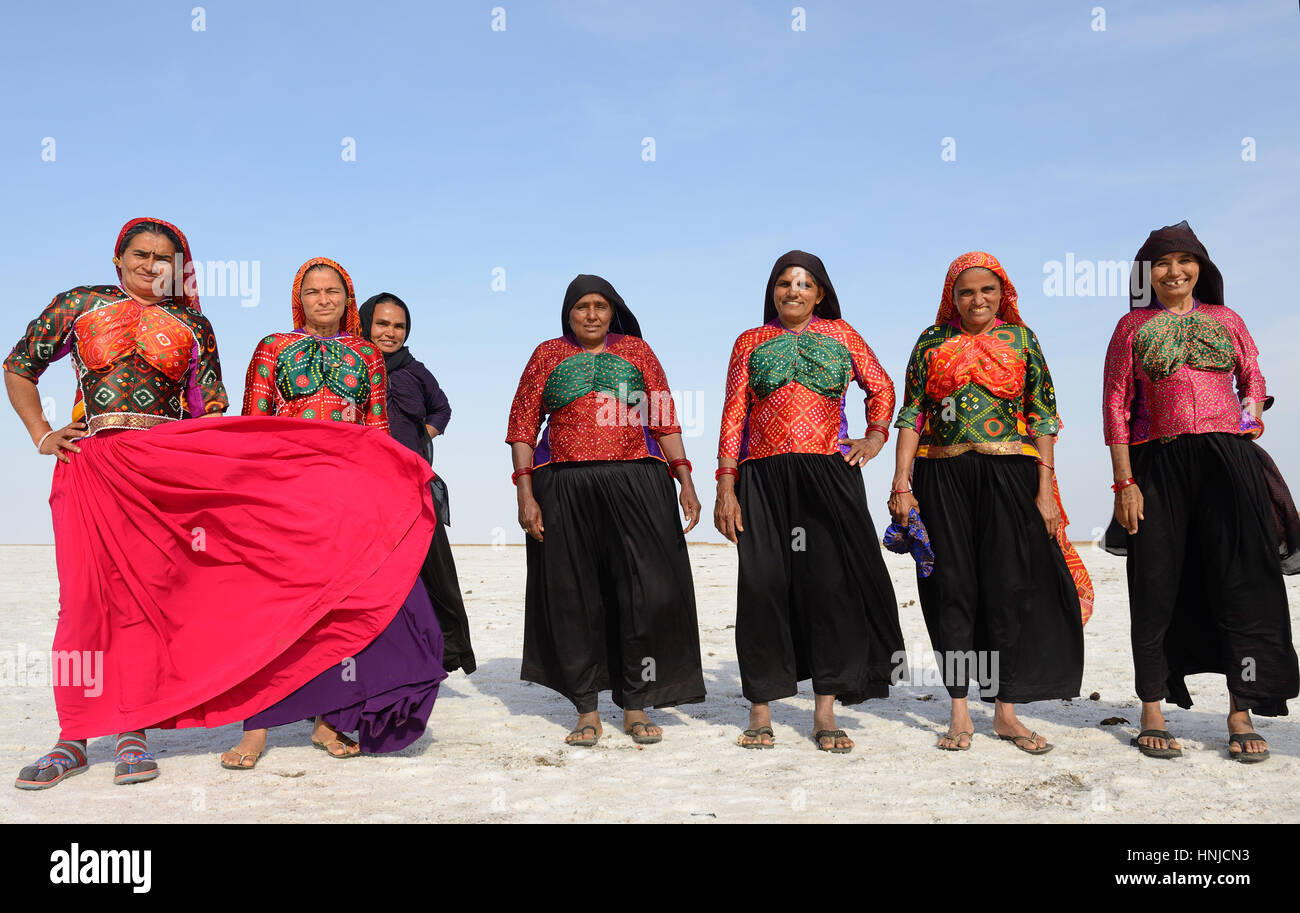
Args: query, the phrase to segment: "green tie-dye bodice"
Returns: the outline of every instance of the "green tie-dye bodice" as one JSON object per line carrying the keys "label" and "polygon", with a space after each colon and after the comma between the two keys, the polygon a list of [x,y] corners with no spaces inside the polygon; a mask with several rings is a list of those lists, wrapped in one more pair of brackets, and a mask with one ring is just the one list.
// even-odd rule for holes
{"label": "green tie-dye bodice", "polygon": [[323,387],[343,398],[358,403],[364,403],[369,399],[371,381],[365,363],[358,353],[337,339],[322,339],[311,336],[305,336],[285,346],[276,357],[275,382],[283,399],[290,401],[315,394]]}
{"label": "green tie-dye bodice", "polygon": [[626,403],[633,393],[644,394],[645,383],[642,373],[637,367],[618,355],[607,352],[593,353],[584,352],[567,357],[557,365],[546,381],[543,392],[543,406],[548,413],[553,413],[591,392],[602,392],[615,397]]}
{"label": "green tie-dye bodice", "polygon": [[1236,363],[1236,355],[1231,334],[1222,323],[1202,311],[1194,310],[1182,315],[1167,312],[1150,319],[1138,331],[1134,340],[1134,351],[1146,374],[1154,381],[1164,380],[1185,365],[1191,368],[1209,371],[1224,372],[1232,370]]}
{"label": "green tie-dye bodice", "polygon": [[757,346],[750,355],[748,363],[750,386],[760,399],[791,383],[798,383],[821,396],[840,398],[855,375],[849,350],[837,340],[814,332],[797,333],[784,333]]}

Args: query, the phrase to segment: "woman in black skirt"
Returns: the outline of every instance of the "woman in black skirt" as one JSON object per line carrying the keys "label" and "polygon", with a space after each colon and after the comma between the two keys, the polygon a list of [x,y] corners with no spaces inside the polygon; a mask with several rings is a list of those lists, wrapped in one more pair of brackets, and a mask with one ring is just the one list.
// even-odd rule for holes
{"label": "woman in black skirt", "polygon": [[1035,335],[1020,320],[1016,291],[997,259],[986,253],[972,251],[949,266],[936,322],[921,334],[908,364],[904,403],[895,425],[900,429],[890,510],[895,522],[906,523],[911,511],[918,510],[935,555],[933,573],[918,580],[920,599],[933,650],[952,701],[950,726],[937,745],[944,750],[969,750],[974,731],[967,703],[970,679],[978,680],[981,699],[995,702],[993,733],[1029,754],[1044,754],[1053,746],[1018,720],[1014,704],[1078,696],[1083,670],[1082,618],[1091,611],[1092,583],[1064,532],[1065,521],[1054,479],[1053,448],[1060,425],[1050,373]]}
{"label": "woman in black skirt", "polygon": [[[737,743],[745,748],[764,749],[775,745],[768,702],[796,694],[798,681],[811,678],[815,697],[813,733],[820,750],[846,754],[855,744],[835,722],[834,700],[847,705],[886,695],[902,642],[894,593],[868,509],[860,467],[877,454],[886,441],[895,401],[893,384],[865,341],[840,315],[839,301],[819,257],[793,250],[776,261],[764,292],[764,324],[740,335],[731,351],[721,429],[715,526],[738,547],[739,569],[736,639],[743,694],[751,702],[750,721]],[[866,391],[867,434],[850,439],[844,401],[851,381]]]}
{"label": "woman in black skirt", "polygon": [[1167,699],[1186,709],[1193,705],[1183,677],[1203,671],[1225,674],[1229,694],[1228,753],[1235,760],[1254,763],[1268,758],[1267,742],[1251,730],[1250,711],[1266,716],[1287,716],[1286,700],[1300,694],[1300,682],[1269,491],[1255,439],[1261,434],[1266,392],[1253,341],[1240,316],[1223,305],[1223,278],[1186,222],[1153,231],[1135,258],[1130,312],[1119,321],[1107,352],[1104,386],[1104,428],[1114,470],[1115,518],[1128,534],[1127,561],[1136,691],[1143,704],[1140,735],[1132,741],[1147,757],[1170,758],[1181,755],[1181,746],[1167,730],[1160,703]]}
{"label": "woman in black skirt", "polygon": [[[432,440],[445,432],[451,416],[450,404],[433,374],[412,355],[407,344],[411,331],[411,312],[403,300],[390,293],[381,293],[367,299],[359,308],[362,333],[383,352],[388,381],[387,394],[390,431],[394,438],[432,463]],[[448,673],[461,668],[467,676],[476,669],[467,616],[446,528],[449,524],[448,505],[437,496],[447,490],[435,480],[435,506],[439,515],[435,533],[420,574],[444,636],[443,667]]]}
{"label": "woman in black skirt", "polygon": [[[665,375],[630,309],[607,281],[595,275],[578,275],[566,290],[561,317],[562,336],[540,343],[526,365],[512,405],[507,441],[512,447],[521,526],[527,534],[527,576],[522,679],[549,687],[573,702],[580,717],[565,742],[580,747],[594,747],[602,732],[598,708],[598,692],[610,689],[615,704],[624,709],[623,728],[638,744],[661,742],[662,729],[648,720],[646,708],[698,702],[705,698],[692,578],[684,534],[697,524],[700,511]],[[674,501],[679,502],[689,524],[682,530]],[[674,498],[674,477],[682,484],[680,498]]]}

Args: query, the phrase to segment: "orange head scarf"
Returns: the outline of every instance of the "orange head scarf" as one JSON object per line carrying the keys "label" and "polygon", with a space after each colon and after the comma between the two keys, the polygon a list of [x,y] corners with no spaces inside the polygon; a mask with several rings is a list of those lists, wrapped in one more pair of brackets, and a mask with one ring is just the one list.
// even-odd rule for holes
{"label": "orange head scarf", "polygon": [[947,323],[959,315],[953,299],[953,293],[955,282],[959,275],[966,270],[978,267],[987,269],[995,273],[1001,281],[1002,291],[1000,303],[996,316],[1005,322],[1024,326],[1017,307],[1018,296],[1016,290],[999,261],[993,255],[980,251],[974,251],[961,255],[950,264],[945,281],[942,297],[935,324]]}
{"label": "orange head scarf", "polygon": [[337,272],[342,278],[346,287],[346,301],[343,315],[340,322],[339,333],[362,337],[362,328],[355,297],[353,284],[349,274],[340,264],[330,258],[318,257],[309,260],[300,267],[295,276],[292,289],[293,330],[303,329],[306,324],[305,312],[301,300],[301,286],[307,272],[315,266],[328,266]]}
{"label": "orange head scarf", "polygon": [[161,226],[175,235],[181,244],[182,268],[182,297],[185,304],[196,311],[200,311],[200,303],[195,275],[195,270],[187,238],[179,228],[171,223],[160,219],[143,217],[133,219],[126,223],[120,231],[114,246],[114,262],[120,284],[122,279],[121,268],[118,263],[126,237],[133,228],[146,223]]}

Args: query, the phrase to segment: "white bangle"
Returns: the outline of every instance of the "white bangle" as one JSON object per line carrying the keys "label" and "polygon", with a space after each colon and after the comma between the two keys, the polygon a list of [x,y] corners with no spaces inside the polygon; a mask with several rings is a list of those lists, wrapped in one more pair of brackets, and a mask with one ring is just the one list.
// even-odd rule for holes
{"label": "white bangle", "polygon": [[37,445],[38,452],[40,451],[44,443],[48,437],[56,432],[56,429],[52,429],[44,434],[40,440]]}

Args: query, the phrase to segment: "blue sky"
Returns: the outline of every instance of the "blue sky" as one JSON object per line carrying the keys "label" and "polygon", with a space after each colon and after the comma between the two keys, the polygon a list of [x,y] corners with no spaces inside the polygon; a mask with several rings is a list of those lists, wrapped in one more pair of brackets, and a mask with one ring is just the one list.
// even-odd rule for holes
{"label": "blue sky", "polygon": [[[435,372],[454,408],[434,466],[449,481],[454,507],[452,542],[520,541],[505,433],[508,407],[525,360],[538,341],[556,335],[563,289],[578,271],[605,275],[634,309],[674,388],[690,395],[698,422],[686,443],[708,519],[725,367],[735,335],[760,322],[763,289],[774,258],[796,246],[822,256],[845,311],[899,385],[913,341],[934,316],[948,262],[971,248],[994,252],[1008,270],[1054,374],[1065,426],[1056,462],[1074,538],[1088,538],[1110,515],[1109,462],[1101,437],[1100,386],[1104,350],[1125,298],[1044,294],[1044,266],[1052,261],[1129,260],[1151,229],[1187,218],[1224,274],[1227,300],[1253,331],[1275,405],[1262,442],[1294,482],[1300,455],[1296,295],[1287,279],[1300,238],[1300,82],[1294,73],[1300,14],[1291,2],[1130,2],[874,4],[804,1],[806,31],[793,31],[792,2],[713,3],[207,3],[197,32],[193,2],[142,2],[29,4],[7,11],[0,123],[0,239],[9,291],[0,313],[0,342],[7,349],[53,295],[75,285],[113,282],[112,245],[121,224],[138,215],[162,217],[183,228],[198,260],[258,263],[261,297],[253,308],[231,295],[205,297],[234,403],[256,340],[289,325],[290,280],[304,259],[329,255],[349,269],[360,297],[392,290],[413,306],[412,351]],[[47,499],[52,460],[37,456],[16,416],[6,409],[0,424],[1,543],[52,542]],[[894,438],[865,474],[873,520],[883,530]],[[72,402],[72,369],[61,361],[40,382],[62,425]],[[850,396],[851,429],[861,433],[861,398]],[[505,9],[505,31],[493,31],[493,6]],[[706,522],[690,538],[721,540]],[[492,291],[495,268],[505,270],[505,291]],[[643,160],[644,138],[654,138],[654,161]]]}

